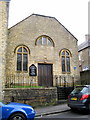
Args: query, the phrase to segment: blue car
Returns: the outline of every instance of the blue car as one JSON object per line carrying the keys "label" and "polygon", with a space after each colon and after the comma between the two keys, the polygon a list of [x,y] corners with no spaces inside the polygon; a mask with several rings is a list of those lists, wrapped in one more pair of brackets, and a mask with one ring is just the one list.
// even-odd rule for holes
{"label": "blue car", "polygon": [[0,102],[0,120],[34,120],[35,114],[35,113],[34,109],[30,106],[26,104],[12,102],[8,104],[3,104],[5,103]]}

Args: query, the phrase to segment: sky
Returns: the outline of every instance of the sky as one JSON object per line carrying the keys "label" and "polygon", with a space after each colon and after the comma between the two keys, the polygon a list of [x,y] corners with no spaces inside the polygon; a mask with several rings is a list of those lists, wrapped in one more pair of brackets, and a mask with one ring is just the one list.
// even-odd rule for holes
{"label": "sky", "polygon": [[10,1],[9,12],[9,28],[32,14],[38,14],[48,16],[54,17],[70,31],[78,40],[78,44],[80,44],[85,41],[85,35],[88,34],[88,4],[89,0],[12,0]]}

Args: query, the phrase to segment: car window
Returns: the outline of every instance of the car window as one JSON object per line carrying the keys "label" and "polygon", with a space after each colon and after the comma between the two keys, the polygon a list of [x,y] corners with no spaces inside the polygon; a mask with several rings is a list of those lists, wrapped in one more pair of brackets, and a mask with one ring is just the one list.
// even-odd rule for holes
{"label": "car window", "polygon": [[84,87],[81,92],[84,93],[90,93],[90,89],[88,87]]}
{"label": "car window", "polygon": [[75,94],[84,93],[90,93],[90,91],[88,87],[84,87],[80,86],[81,87],[76,87],[71,93],[71,94]]}

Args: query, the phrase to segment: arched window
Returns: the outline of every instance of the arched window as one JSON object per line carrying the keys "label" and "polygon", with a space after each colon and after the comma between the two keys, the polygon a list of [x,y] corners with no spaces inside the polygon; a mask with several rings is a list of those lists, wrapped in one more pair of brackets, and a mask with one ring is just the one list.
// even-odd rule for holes
{"label": "arched window", "polygon": [[17,71],[28,71],[28,51],[27,47],[23,46],[21,46],[17,48]]}
{"label": "arched window", "polygon": [[51,38],[45,35],[41,35],[43,36],[38,37],[36,41],[36,45],[43,45],[46,46],[44,45],[49,46],[54,46],[54,44]]}
{"label": "arched window", "polygon": [[70,73],[70,60],[71,54],[67,49],[63,49],[61,52],[61,59],[62,71],[64,73]]}

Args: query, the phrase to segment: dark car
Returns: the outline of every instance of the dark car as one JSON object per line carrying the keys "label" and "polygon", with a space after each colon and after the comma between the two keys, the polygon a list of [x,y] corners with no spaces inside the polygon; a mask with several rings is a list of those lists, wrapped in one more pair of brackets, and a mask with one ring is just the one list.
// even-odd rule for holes
{"label": "dark car", "polygon": [[72,91],[68,97],[68,106],[72,109],[85,110],[89,110],[90,112],[90,85],[86,85],[82,86],[78,86]]}
{"label": "dark car", "polygon": [[36,113],[32,107],[26,104],[18,103],[16,103],[12,102],[8,104],[3,104],[5,103],[0,102],[0,120],[34,120],[35,114]]}

